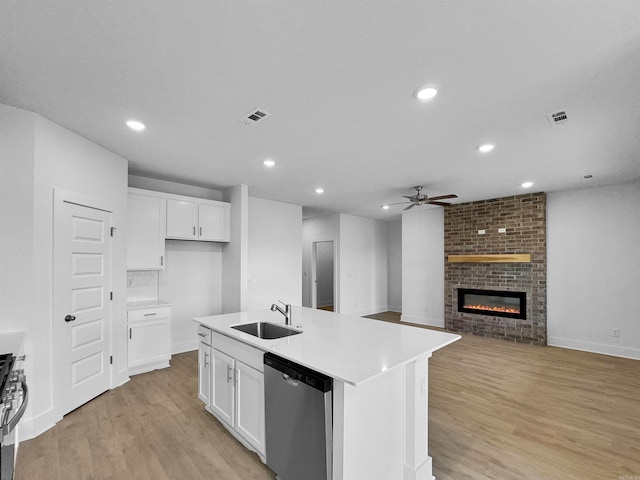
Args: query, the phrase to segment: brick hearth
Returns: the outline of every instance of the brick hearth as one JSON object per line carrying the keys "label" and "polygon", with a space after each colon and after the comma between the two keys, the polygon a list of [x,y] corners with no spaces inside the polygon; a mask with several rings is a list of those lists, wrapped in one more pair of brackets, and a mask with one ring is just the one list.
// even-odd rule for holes
{"label": "brick hearth", "polygon": [[[450,330],[532,344],[546,345],[546,196],[543,192],[448,206],[445,210],[445,327]],[[527,316],[526,320],[457,312],[457,288],[471,288],[527,292]],[[531,253],[531,263],[447,263],[447,255],[502,254]],[[506,233],[498,233],[498,228],[506,228]],[[486,230],[484,235],[478,234],[478,230]]]}

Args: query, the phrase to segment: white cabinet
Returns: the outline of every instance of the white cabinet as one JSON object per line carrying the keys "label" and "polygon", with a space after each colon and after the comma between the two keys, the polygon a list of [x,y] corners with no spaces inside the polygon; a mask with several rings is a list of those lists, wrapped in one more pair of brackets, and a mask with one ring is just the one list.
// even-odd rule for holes
{"label": "white cabinet", "polygon": [[235,409],[234,405],[235,393],[235,359],[214,348],[212,352],[212,370],[213,376],[212,380],[211,401],[210,405],[212,410],[224,421],[233,428],[235,425]]}
{"label": "white cabinet", "polygon": [[171,355],[170,348],[170,307],[165,306],[145,309],[128,310],[128,359],[129,375],[135,375],[156,369],[168,367]]}
{"label": "white cabinet", "polygon": [[264,385],[264,374],[248,366],[241,362],[236,361],[235,370],[236,385],[235,400],[236,409],[235,416],[235,426],[239,434],[246,439],[257,448],[259,452],[264,454],[265,450]]}
{"label": "white cabinet", "polygon": [[228,203],[211,201],[197,201],[174,199],[168,199],[166,207],[166,238],[207,241],[215,241],[228,242],[230,235],[230,207]]}
{"label": "white cabinet", "polygon": [[[210,386],[209,402],[206,409],[224,423],[228,430],[246,446],[257,453],[264,459],[265,451],[265,417],[263,359],[263,352],[225,336],[213,332],[211,341]],[[201,381],[200,389],[205,383]]]}
{"label": "white cabinet", "polygon": [[211,392],[211,366],[212,362],[211,355],[211,330],[199,324],[198,329],[199,342],[198,347],[198,372],[199,376],[198,385],[198,398],[206,404],[204,405],[209,405],[209,401]]}
{"label": "white cabinet", "polygon": [[159,270],[164,268],[165,244],[165,200],[158,197],[135,193],[133,189],[128,193],[127,214],[127,270]]}

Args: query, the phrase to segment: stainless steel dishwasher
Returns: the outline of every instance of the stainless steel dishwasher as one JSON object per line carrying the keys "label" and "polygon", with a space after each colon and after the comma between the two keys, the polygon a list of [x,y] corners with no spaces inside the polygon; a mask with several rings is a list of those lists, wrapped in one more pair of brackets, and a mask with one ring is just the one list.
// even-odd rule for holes
{"label": "stainless steel dishwasher", "polygon": [[266,464],[278,475],[278,480],[332,480],[332,378],[272,354],[264,353],[266,440]]}

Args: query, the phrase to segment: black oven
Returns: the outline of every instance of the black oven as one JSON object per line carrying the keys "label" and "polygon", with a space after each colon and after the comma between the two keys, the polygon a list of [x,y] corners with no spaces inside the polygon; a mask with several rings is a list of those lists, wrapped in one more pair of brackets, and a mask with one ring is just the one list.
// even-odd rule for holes
{"label": "black oven", "polygon": [[19,366],[25,357],[16,357],[11,354],[0,354],[0,480],[13,480],[16,450],[17,432],[16,427],[24,414],[28,401],[28,392],[23,369]]}

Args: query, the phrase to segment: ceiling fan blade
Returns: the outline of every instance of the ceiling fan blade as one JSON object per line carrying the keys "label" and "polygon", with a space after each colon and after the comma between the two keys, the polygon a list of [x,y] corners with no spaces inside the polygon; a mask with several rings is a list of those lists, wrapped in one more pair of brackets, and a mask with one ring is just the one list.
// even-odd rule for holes
{"label": "ceiling fan blade", "polygon": [[445,195],[433,197],[429,197],[429,200],[439,200],[451,198],[457,198],[457,195],[453,194],[447,194],[449,195]]}
{"label": "ceiling fan blade", "polygon": [[389,203],[385,205],[387,205],[390,206],[403,204],[412,203],[410,202],[397,202],[393,203]]}
{"label": "ceiling fan blade", "polygon": [[414,197],[412,196],[403,196],[401,197],[406,198],[410,200]]}
{"label": "ceiling fan blade", "polygon": [[405,208],[404,209],[405,211],[410,209],[414,207],[415,206],[417,205],[414,203],[412,203],[412,204]]}
{"label": "ceiling fan blade", "polygon": [[435,201],[429,200],[427,203],[435,205],[443,206],[447,206],[451,204],[450,203]]}

